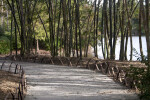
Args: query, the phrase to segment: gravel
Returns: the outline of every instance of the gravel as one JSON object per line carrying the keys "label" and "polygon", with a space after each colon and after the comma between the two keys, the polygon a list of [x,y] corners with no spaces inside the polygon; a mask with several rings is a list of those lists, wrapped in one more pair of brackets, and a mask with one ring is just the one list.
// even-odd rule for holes
{"label": "gravel", "polygon": [[26,73],[27,81],[28,88],[27,93],[25,100],[139,100],[138,96],[132,91],[118,83],[114,82],[111,78],[107,77],[107,76],[97,72],[85,69],[81,69],[73,67],[62,66],[43,64],[32,63],[22,62],[16,62],[21,64],[24,68]]}

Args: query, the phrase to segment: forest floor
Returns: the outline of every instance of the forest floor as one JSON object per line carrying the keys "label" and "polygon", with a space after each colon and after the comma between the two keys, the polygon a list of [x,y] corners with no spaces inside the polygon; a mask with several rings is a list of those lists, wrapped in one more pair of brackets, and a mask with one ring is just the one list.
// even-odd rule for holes
{"label": "forest floor", "polygon": [[15,75],[12,73],[0,70],[0,100],[4,100],[4,99],[8,93],[15,93],[16,89],[19,85],[19,77],[16,75]]}

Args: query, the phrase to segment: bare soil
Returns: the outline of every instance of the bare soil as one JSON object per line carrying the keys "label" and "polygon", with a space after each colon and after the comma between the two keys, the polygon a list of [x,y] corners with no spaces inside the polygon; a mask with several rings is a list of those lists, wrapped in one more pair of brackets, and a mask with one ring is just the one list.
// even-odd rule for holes
{"label": "bare soil", "polygon": [[7,94],[10,93],[15,93],[16,89],[19,85],[19,76],[12,73],[0,70],[0,100],[4,100]]}

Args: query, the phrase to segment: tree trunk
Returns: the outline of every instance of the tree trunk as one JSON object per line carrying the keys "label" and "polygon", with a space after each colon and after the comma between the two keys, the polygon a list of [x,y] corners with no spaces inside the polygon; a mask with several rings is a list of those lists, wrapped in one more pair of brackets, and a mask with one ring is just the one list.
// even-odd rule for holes
{"label": "tree trunk", "polygon": [[149,65],[147,71],[148,69],[147,74],[150,75],[150,34],[149,30],[150,26],[149,27],[150,18],[149,20],[150,16],[149,7],[149,2],[150,4],[149,0],[144,1],[146,2],[146,30],[147,28],[146,33],[146,39],[147,37],[146,41],[147,39],[147,43],[148,57],[148,61]]}
{"label": "tree trunk", "polygon": [[65,56],[69,56],[68,51],[68,35],[67,22],[67,10],[66,6],[67,6],[66,4],[66,0],[63,0],[62,4],[63,12],[63,18],[64,32],[64,44]]}
{"label": "tree trunk", "polygon": [[62,9],[61,11],[62,7],[62,0],[60,2],[60,5],[59,14],[58,23],[57,32],[57,36],[56,49],[56,53],[58,56],[58,44],[59,36],[60,28],[59,30],[60,26],[60,21],[61,13]]}
{"label": "tree trunk", "polygon": [[11,33],[10,46],[10,55],[12,55],[12,45],[13,47],[12,42],[12,40],[13,36],[12,38],[13,32],[13,16],[11,12]]}
{"label": "tree trunk", "polygon": [[7,31],[9,31],[9,13],[8,6],[5,6],[6,10],[7,8],[6,14],[7,12],[6,18],[7,16]]}
{"label": "tree trunk", "polygon": [[25,25],[25,21],[24,14],[23,5],[23,1],[21,0],[22,1],[18,2],[20,4],[18,4],[20,8],[20,18],[21,32],[20,40],[21,42],[21,56],[24,56],[25,50],[25,32],[26,34]]}
{"label": "tree trunk", "polygon": [[110,58],[113,59],[113,53],[112,40],[112,34],[113,36],[112,27],[112,0],[109,0],[109,16],[110,20],[109,18],[110,24],[110,36],[109,40],[110,50]]}
{"label": "tree trunk", "polygon": [[103,3],[102,13],[101,24],[101,41],[102,47],[101,45],[102,49],[102,52],[104,60],[106,57],[106,53],[104,51],[105,49],[105,45],[103,41],[104,39],[104,4],[106,3]]}
{"label": "tree trunk", "polygon": [[125,60],[127,60],[127,53],[128,41],[128,31],[129,30],[125,29],[126,40],[125,45]]}
{"label": "tree trunk", "polygon": [[17,34],[16,23],[15,24],[15,44],[16,56],[18,55],[18,51],[17,42]]}
{"label": "tree trunk", "polygon": [[140,50],[142,62],[144,59],[143,53],[142,42],[141,36],[142,30],[141,31],[142,27],[141,29],[142,21],[142,14],[141,16],[142,12],[141,14],[142,10],[142,3],[140,3],[139,14],[139,40]]}
{"label": "tree trunk", "polygon": [[82,58],[82,47],[81,34],[80,21],[80,16],[79,9],[80,5],[79,4],[79,0],[77,0],[77,17],[78,23],[79,35],[79,41],[80,53],[80,58]]}
{"label": "tree trunk", "polygon": [[77,16],[78,18],[77,13],[78,13],[77,4],[76,0],[74,0],[75,6],[75,35],[76,47],[76,52],[77,58],[79,56],[78,53],[78,25]]}
{"label": "tree trunk", "polygon": [[124,26],[125,12],[125,8],[124,10],[125,4],[125,0],[123,0],[123,4],[122,8],[123,10],[121,15],[120,16],[120,21],[121,25],[120,23],[121,31],[121,38],[120,51],[120,58],[119,58],[122,62],[124,59]]}
{"label": "tree trunk", "polygon": [[4,16],[3,15],[4,11],[4,7],[3,9],[4,4],[3,0],[1,0],[1,6],[2,4],[1,13],[2,13],[1,18],[1,27],[4,28]]}
{"label": "tree trunk", "polygon": [[94,1],[95,5],[94,18],[94,50],[95,58],[97,56],[96,51],[96,13],[97,11],[96,6],[97,0]]}
{"label": "tree trunk", "polygon": [[69,26],[70,32],[69,45],[69,57],[71,55],[72,45],[73,44],[72,41],[73,34],[72,31],[72,18],[71,13],[72,9],[71,4],[72,3],[71,0],[68,0],[68,4],[69,14]]}

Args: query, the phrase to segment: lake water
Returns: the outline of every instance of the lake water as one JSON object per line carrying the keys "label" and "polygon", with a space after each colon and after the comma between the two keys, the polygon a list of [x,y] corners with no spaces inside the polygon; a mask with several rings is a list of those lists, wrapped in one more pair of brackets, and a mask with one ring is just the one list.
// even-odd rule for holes
{"label": "lake water", "polygon": [[[132,37],[133,43],[133,48],[135,48],[135,49],[138,53],[139,54],[140,54],[139,41],[139,37],[138,36],[134,36]],[[116,48],[116,53],[115,51],[116,56],[116,60],[120,59],[119,58],[120,50],[120,40],[121,40],[119,36],[117,41]],[[144,55],[147,55],[146,38],[145,36],[142,36],[142,41],[143,51]],[[130,36],[128,39],[128,43],[127,56],[128,60],[130,60]],[[101,59],[103,59],[102,50],[100,45],[98,45],[98,57]],[[134,50],[133,52],[133,59],[134,61],[137,60],[137,57],[134,56],[135,52]]]}

